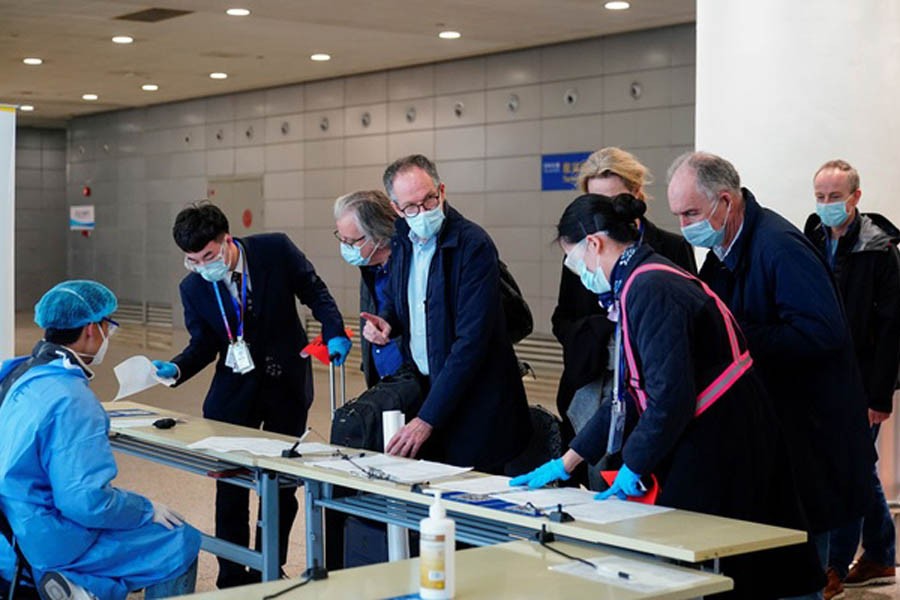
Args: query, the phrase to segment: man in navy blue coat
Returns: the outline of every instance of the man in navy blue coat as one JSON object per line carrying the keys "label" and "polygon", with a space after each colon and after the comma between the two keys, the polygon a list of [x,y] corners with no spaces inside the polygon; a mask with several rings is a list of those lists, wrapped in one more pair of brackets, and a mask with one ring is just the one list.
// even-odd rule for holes
{"label": "man in navy blue coat", "polygon": [[[226,217],[216,206],[206,203],[184,209],[177,217],[173,229],[174,240],[185,254],[185,265],[191,272],[179,284],[186,326],[191,338],[186,348],[170,362],[154,361],[159,377],[174,377],[176,387],[216,360],[215,374],[203,405],[203,417],[290,435],[300,435],[305,429],[308,410],[313,400],[312,377],[309,358],[301,358],[300,351],[308,342],[296,308],[296,298],[311,309],[315,318],[322,323],[323,335],[335,364],[342,364],[350,348],[340,313],[325,284],[301,251],[282,233],[258,234],[239,239],[230,236]],[[216,504],[216,536],[243,546],[249,545],[248,508],[249,490],[224,483],[217,483]],[[279,544],[281,565],[286,561],[288,535],[298,508],[294,488],[283,488],[279,495]],[[259,574],[247,572],[243,566],[220,558],[217,587],[224,588],[259,580]]]}
{"label": "man in navy blue coat", "polygon": [[871,473],[874,452],[867,426],[865,396],[845,315],[836,289],[822,257],[800,231],[776,213],[760,206],[750,191],[741,187],[739,175],[729,161],[708,153],[689,153],[678,158],[669,169],[668,201],[672,213],[680,219],[683,236],[695,246],[711,248],[699,274],[722,299],[740,323],[756,367],[770,394],[787,436],[789,457],[785,457],[785,468],[793,467],[802,502],[824,567],[827,556],[828,531],[861,516],[867,502],[867,476]]}
{"label": "man in navy blue coat", "polygon": [[402,456],[417,456],[422,448],[424,457],[501,474],[505,465],[525,448],[531,433],[528,409],[517,361],[507,332],[501,304],[500,276],[497,250],[486,232],[446,204],[444,189],[434,165],[426,156],[413,155],[395,161],[384,173],[385,188],[399,217],[392,242],[391,277],[386,290],[386,302],[377,315],[362,313],[367,322],[362,335],[376,346],[399,336],[406,361],[417,368],[427,392],[419,413],[388,443],[387,452]]}

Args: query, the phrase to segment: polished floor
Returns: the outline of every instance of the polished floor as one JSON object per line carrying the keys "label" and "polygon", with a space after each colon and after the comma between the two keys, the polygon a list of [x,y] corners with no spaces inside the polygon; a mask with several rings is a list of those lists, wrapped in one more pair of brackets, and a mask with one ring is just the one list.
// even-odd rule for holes
{"label": "polished floor", "polygon": [[[117,486],[136,491],[166,504],[183,515],[192,525],[206,532],[213,532],[214,484],[212,480],[158,465],[128,456],[117,455],[119,474],[115,482]],[[182,333],[126,325],[113,340],[104,364],[97,367],[92,387],[102,401],[114,398],[118,386],[111,368],[127,357],[142,353],[152,359],[168,359],[174,354],[172,348],[181,349],[185,341]],[[155,388],[134,396],[133,400],[198,416],[211,376],[211,369],[207,369],[185,384],[174,390]],[[328,382],[327,370],[323,367],[314,369],[317,397],[310,414],[309,424],[315,432],[327,439],[329,433]],[[889,496],[896,499],[900,490],[896,482],[895,463],[900,453],[893,426],[883,432],[880,448],[882,478]],[[537,380],[525,380],[530,402],[540,404],[554,411],[555,383],[558,374],[539,372]],[[292,577],[299,575],[305,564],[302,494],[300,514],[293,529],[285,571]],[[30,315],[21,314],[17,316],[16,339],[16,354],[25,354],[40,337],[40,330],[31,323]],[[847,590],[847,600],[877,600],[900,599],[900,585]],[[207,553],[201,553],[197,589],[202,592],[214,589],[216,569],[215,559]],[[347,368],[347,395],[352,398],[365,388],[362,378],[353,368]],[[255,497],[251,498],[251,514],[255,514]],[[359,364],[352,355],[349,364]]]}

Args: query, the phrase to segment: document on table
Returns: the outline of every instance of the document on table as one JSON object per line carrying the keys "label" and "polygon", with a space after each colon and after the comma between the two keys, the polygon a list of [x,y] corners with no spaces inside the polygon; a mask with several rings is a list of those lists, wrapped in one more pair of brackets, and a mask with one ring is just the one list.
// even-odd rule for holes
{"label": "document on table", "polygon": [[156,369],[148,357],[140,355],[136,355],[125,360],[114,367],[114,372],[119,383],[119,390],[113,401],[117,401],[159,384],[170,386],[174,385],[176,379],[170,378],[161,378],[156,375]]}
{"label": "document on table", "polygon": [[149,410],[137,408],[119,408],[121,409],[108,410],[107,414],[111,419],[120,418],[158,415],[157,412]]}
{"label": "document on table", "polygon": [[436,479],[455,476],[470,471],[472,467],[457,467],[440,463],[421,460],[414,460],[380,454],[374,454],[361,456],[349,454],[349,460],[342,458],[324,461],[311,462],[311,466],[331,469],[374,479],[383,479],[395,482],[408,484],[429,482]]}
{"label": "document on table", "polygon": [[707,576],[701,572],[693,572],[616,556],[606,556],[585,559],[595,565],[594,569],[580,562],[573,561],[549,567],[550,570],[591,580],[598,581],[646,593],[660,592],[689,586],[702,582]]}
{"label": "document on table", "polygon": [[502,476],[485,476],[439,482],[430,487],[451,491],[456,491],[478,495],[485,495],[505,493],[522,490],[522,486],[514,487],[510,487],[509,483],[510,478]]}
{"label": "document on table", "polygon": [[[523,505],[529,504],[538,508],[555,508],[560,504],[566,507],[594,502],[595,492],[576,488],[542,488],[537,490],[510,491],[506,493],[492,494],[495,498],[516,504]],[[566,512],[572,512],[567,507]]]}
{"label": "document on table", "polygon": [[574,518],[579,521],[603,524],[667,512],[673,510],[672,508],[626,501],[617,499],[608,499],[589,503],[567,506],[566,511]]}
{"label": "document on table", "polygon": [[[241,451],[256,455],[274,457],[280,457],[282,450],[293,448],[294,442],[268,438],[252,437],[211,436],[188,445],[189,449],[208,450],[222,452]],[[295,450],[301,454],[314,454],[335,451],[334,447],[316,442],[298,444]]]}
{"label": "document on table", "polygon": [[152,426],[157,419],[158,418],[117,418],[111,422],[115,428],[126,428],[147,427]]}

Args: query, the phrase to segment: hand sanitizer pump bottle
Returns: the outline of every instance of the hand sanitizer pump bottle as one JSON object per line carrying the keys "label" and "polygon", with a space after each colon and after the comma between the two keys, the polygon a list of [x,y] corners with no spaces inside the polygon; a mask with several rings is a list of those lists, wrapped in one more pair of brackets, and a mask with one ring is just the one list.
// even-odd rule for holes
{"label": "hand sanitizer pump bottle", "polygon": [[429,517],[420,520],[420,597],[424,600],[444,600],[453,598],[455,593],[455,522],[446,516],[446,512],[441,500],[441,490],[430,489],[425,492],[434,494],[435,499],[429,510]]}

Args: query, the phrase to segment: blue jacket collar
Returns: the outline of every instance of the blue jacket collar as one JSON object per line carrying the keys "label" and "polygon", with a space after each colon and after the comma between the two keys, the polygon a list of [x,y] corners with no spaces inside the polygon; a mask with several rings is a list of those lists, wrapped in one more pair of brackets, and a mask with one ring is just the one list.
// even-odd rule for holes
{"label": "blue jacket collar", "polygon": [[738,239],[734,241],[730,251],[722,262],[730,272],[735,272],[741,263],[749,240],[753,237],[756,227],[763,210],[756,200],[754,195],[746,188],[741,188],[744,202],[744,207],[743,222]]}

